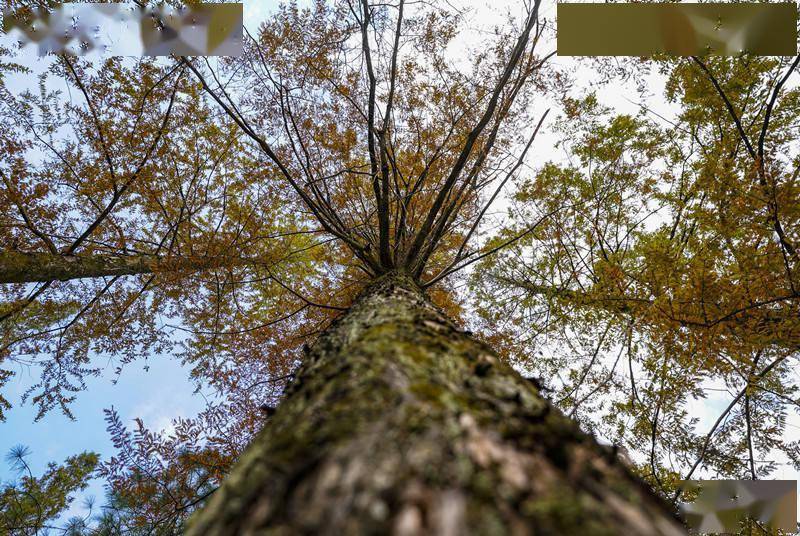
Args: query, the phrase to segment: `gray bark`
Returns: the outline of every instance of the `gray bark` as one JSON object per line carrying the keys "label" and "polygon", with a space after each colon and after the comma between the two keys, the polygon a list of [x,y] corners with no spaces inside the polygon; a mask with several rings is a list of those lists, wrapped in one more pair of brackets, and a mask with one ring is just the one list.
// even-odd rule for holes
{"label": "gray bark", "polygon": [[501,361],[491,349],[460,330],[429,302],[416,284],[404,274],[387,274],[368,286],[350,310],[316,340],[279,408],[205,507],[191,518],[187,534],[395,534],[399,535],[526,534],[635,534],[662,535],[685,534],[685,530],[663,502],[621,464],[611,450],[596,443],[541,397],[535,386]]}

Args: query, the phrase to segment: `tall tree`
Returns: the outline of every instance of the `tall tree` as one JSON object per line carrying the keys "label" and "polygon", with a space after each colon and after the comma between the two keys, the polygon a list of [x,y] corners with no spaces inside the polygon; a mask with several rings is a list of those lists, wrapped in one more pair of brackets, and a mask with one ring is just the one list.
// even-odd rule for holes
{"label": "tall tree", "polygon": [[[352,252],[369,281],[354,301],[311,345],[280,406],[220,488],[189,525],[189,534],[218,534],[264,530],[308,533],[375,532],[460,534],[469,528],[478,532],[578,532],[681,533],[681,528],[659,501],[635,481],[621,463],[546,403],[536,387],[499,360],[496,353],[459,329],[431,304],[423,291],[459,269],[532,232],[536,223],[497,247],[469,248],[469,241],[489,205],[507,179],[518,169],[520,156],[507,162],[500,150],[512,146],[512,129],[526,119],[519,108],[530,103],[532,87],[547,58],[535,52],[542,30],[538,3],[527,5],[519,28],[500,37],[492,53],[479,55],[469,79],[443,53],[460,17],[429,8],[410,15],[406,4],[374,5],[363,2],[319,3],[302,14],[293,5],[282,10],[252,43],[245,59],[256,77],[242,105],[217,79],[189,60],[182,60],[216,102],[262,150],[277,175],[288,183],[323,227]],[[497,189],[493,195],[480,195],[490,183]],[[348,133],[341,144],[338,131]]]}

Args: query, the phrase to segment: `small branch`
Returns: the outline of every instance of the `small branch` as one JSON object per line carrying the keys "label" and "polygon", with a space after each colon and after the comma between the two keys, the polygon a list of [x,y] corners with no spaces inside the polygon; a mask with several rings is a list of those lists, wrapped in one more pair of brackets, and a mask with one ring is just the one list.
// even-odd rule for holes
{"label": "small branch", "polygon": [[704,63],[696,56],[692,56],[692,58],[708,76],[724,103],[728,112],[736,126],[740,136],[752,158],[757,160],[757,155],[746,133],[743,128],[740,120],[732,104],[715,77]]}
{"label": "small branch", "polygon": [[[730,403],[724,411],[720,415],[705,437],[699,456],[682,480],[689,480],[704,458],[712,437],[723,420],[747,392],[751,385],[762,379],[779,364],[789,356],[785,355],[776,359],[761,371],[758,375],[754,377],[752,382],[748,382],[745,386]],[[677,501],[683,490],[679,487],[675,492],[672,498],[673,504]]]}

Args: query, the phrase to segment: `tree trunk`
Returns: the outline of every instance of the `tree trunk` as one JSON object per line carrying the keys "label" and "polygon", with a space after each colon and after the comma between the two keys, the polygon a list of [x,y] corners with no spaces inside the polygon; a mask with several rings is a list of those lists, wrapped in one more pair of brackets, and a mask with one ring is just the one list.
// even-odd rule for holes
{"label": "tree trunk", "polygon": [[276,412],[210,501],[190,521],[187,534],[396,534],[400,535],[525,534],[623,534],[670,535],[686,532],[662,501],[622,466],[610,449],[599,445],[540,397],[535,386],[498,359],[492,350],[460,330],[428,301],[417,285],[405,274],[387,274],[370,285],[351,308],[316,341]]}

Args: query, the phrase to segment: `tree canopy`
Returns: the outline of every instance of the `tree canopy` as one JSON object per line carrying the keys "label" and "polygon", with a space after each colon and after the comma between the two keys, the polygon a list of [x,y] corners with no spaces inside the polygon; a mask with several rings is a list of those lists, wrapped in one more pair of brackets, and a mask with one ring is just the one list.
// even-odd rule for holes
{"label": "tree canopy", "polygon": [[[433,2],[316,1],[306,8],[284,3],[253,34],[247,32],[241,58],[110,58],[93,62],[67,55],[51,56],[32,66],[7,47],[0,65],[0,382],[9,383],[17,366],[34,369],[37,378],[19,402],[0,395],[0,411],[22,402],[35,405],[40,419],[53,409],[71,416],[70,405],[110,359],[119,375],[127,364],[170,354],[190,368],[193,380],[216,395],[198,417],[177,421],[171,433],[148,430],[140,420],[131,431],[109,404],[105,418],[118,455],[104,461],[86,452],[3,489],[2,521],[34,533],[52,521],[92,474],[107,479],[110,498],[100,518],[70,523],[74,534],[173,533],[213,492],[279,402],[310,342],[340,315],[369,280],[393,270],[408,271],[447,314],[496,346],[515,367],[535,376],[563,412],[630,453],[631,465],[663,495],[675,499],[679,481],[706,471],[726,477],[767,477],[783,459],[800,470],[800,442],[787,440],[787,418],[798,406],[796,363],[800,332],[800,155],[796,144],[800,95],[791,80],[800,58],[659,58],[630,61],[622,73],[653,67],[666,79],[662,96],[681,110],[674,118],[655,114],[643,100],[639,114],[621,115],[587,91],[571,95],[569,70],[552,62],[552,22],[542,15],[539,1],[521,1],[493,31],[470,35],[470,10]],[[727,389],[732,399],[710,430],[696,430],[690,404],[713,389]],[[540,130],[552,130],[569,162],[529,158]],[[597,63],[598,73],[619,81],[610,64]],[[32,82],[25,91],[8,83],[15,76]]]}
{"label": "tree canopy", "polygon": [[[641,456],[641,472],[660,490],[672,492],[681,479],[693,477],[700,466],[729,477],[768,477],[783,459],[798,467],[798,442],[789,440],[786,417],[797,408],[796,359],[799,339],[797,279],[798,203],[798,89],[782,87],[799,62],[766,58],[698,59],[660,62],[666,78],[665,98],[679,105],[681,112],[671,119],[653,115],[644,102],[638,115],[620,115],[599,103],[593,94],[565,102],[565,115],[556,127],[571,158],[568,165],[545,163],[515,191],[506,234],[514,232],[549,207],[569,205],[546,220],[539,232],[494,255],[474,278],[475,299],[486,324],[503,319],[525,353],[543,352],[528,365],[552,380],[553,396],[565,409]],[[733,398],[709,430],[694,430],[697,420],[687,403],[706,397],[710,389],[726,389]]]}

